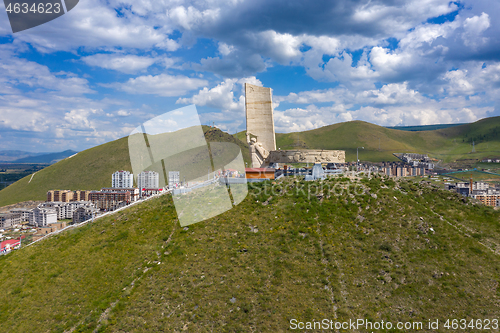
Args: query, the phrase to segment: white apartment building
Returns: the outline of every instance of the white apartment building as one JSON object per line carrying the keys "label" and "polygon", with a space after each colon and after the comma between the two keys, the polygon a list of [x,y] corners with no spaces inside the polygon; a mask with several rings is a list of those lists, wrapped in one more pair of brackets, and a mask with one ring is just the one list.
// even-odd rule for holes
{"label": "white apartment building", "polygon": [[[487,190],[489,189],[489,185],[488,183],[480,182],[474,182],[472,185],[472,190]],[[460,188],[470,188],[470,183],[468,182],[460,182],[462,183],[457,183],[456,186]]]}
{"label": "white apartment building", "polygon": [[58,220],[72,219],[74,212],[79,208],[88,206],[93,204],[88,201],[75,201],[73,202],[46,202],[37,206],[40,208],[47,208],[56,210]]}
{"label": "white apartment building", "polygon": [[169,171],[168,176],[168,182],[169,188],[172,188],[175,184],[179,184],[180,182],[180,172],[178,171]]}
{"label": "white apartment building", "polygon": [[21,214],[21,222],[24,222],[29,220],[29,214],[31,210],[32,209],[20,208],[17,208],[10,210],[10,213],[17,214]]}
{"label": "white apartment building", "polygon": [[123,171],[116,171],[112,176],[112,188],[133,188],[133,173],[132,175],[129,171],[125,171],[121,170]]}
{"label": "white apartment building", "polygon": [[42,208],[36,207],[30,212],[29,219],[29,223],[31,226],[42,227],[48,226],[50,224],[57,223],[57,213],[55,209],[51,208]]}
{"label": "white apartment building", "polygon": [[144,189],[158,189],[159,187],[159,173],[154,171],[142,171],[138,176],[137,181],[138,187],[141,191]]}

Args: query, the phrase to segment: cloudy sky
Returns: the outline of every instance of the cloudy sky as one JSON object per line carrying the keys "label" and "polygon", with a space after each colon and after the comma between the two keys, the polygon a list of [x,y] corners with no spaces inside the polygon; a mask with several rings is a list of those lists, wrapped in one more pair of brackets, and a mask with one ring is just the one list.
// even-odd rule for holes
{"label": "cloudy sky", "polygon": [[65,15],[38,27],[12,34],[5,7],[0,3],[0,150],[57,151],[68,149],[81,150],[125,136],[142,123],[162,113],[192,104],[197,106],[203,124],[213,123],[232,134],[245,128],[243,84],[247,82],[273,88],[276,132],[302,131],[349,120],[363,120],[385,126],[470,122],[486,117],[500,115],[500,20],[500,1],[494,0],[452,2],[440,0],[317,1],[275,0],[81,0],[77,6]]}

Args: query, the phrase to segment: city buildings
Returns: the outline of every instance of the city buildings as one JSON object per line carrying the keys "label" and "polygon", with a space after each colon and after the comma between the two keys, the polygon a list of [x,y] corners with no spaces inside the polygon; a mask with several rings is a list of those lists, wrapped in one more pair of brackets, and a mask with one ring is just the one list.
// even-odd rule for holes
{"label": "city buildings", "polygon": [[21,245],[22,239],[26,238],[24,237],[26,236],[22,236],[18,239],[13,239],[7,240],[0,242],[0,254],[4,254],[9,252],[14,249],[18,249]]}
{"label": "city buildings", "polygon": [[10,213],[16,214],[20,214],[21,222],[25,222],[28,221],[29,217],[29,212],[30,214],[31,209],[21,208],[15,208],[11,210],[10,209]]}
{"label": "city buildings", "polygon": [[499,205],[498,204],[500,199],[500,194],[499,192],[495,193],[488,193],[482,192],[484,193],[479,193],[473,194],[470,196],[480,201],[485,205],[494,207]]}
{"label": "city buildings", "polygon": [[145,188],[141,189],[141,197],[148,197],[154,195],[160,194],[163,190],[162,188]]}
{"label": "city buildings", "polygon": [[85,191],[79,190],[75,191],[67,190],[51,190],[47,192],[47,202],[60,202],[83,201],[88,201],[88,195],[91,191]]}
{"label": "city buildings", "polygon": [[73,214],[72,223],[75,224],[81,223],[88,220],[92,219],[98,212],[98,209],[96,208],[92,205],[92,206],[79,207]]}
{"label": "city buildings", "polygon": [[169,171],[168,176],[168,184],[169,188],[173,188],[179,186],[180,182],[180,172],[178,171]]}
{"label": "city buildings", "polygon": [[142,171],[138,176],[137,181],[138,187],[140,190],[148,188],[149,189],[158,189],[159,187],[159,173],[158,173],[154,171]]}
{"label": "city buildings", "polygon": [[420,166],[404,165],[406,164],[397,163],[391,162],[393,163],[384,163],[380,170],[383,174],[392,177],[397,177],[418,176],[425,176],[425,167]]}
{"label": "city buildings", "polygon": [[4,214],[0,214],[0,228],[5,229],[10,228],[13,226],[22,222],[22,215],[19,213],[2,213]]}
{"label": "city buildings", "polygon": [[[485,191],[489,189],[489,184],[484,182],[473,182],[472,185],[472,190],[475,191],[479,190],[481,191]],[[457,188],[469,188],[470,190],[470,182],[457,182],[456,185]]]}
{"label": "city buildings", "polygon": [[132,188],[133,186],[133,173],[132,175],[129,171],[125,171],[121,170],[123,171],[116,171],[116,172],[112,174],[112,188]]}
{"label": "city buildings", "polygon": [[135,188],[104,188],[99,191],[92,191],[89,195],[89,200],[99,209],[108,211],[116,209],[137,200],[139,197],[139,189]]}
{"label": "city buildings", "polygon": [[45,236],[46,235],[64,228],[67,226],[67,223],[63,221],[63,222],[52,223],[52,224],[45,226],[37,228],[37,232],[33,235],[33,241],[35,241]]}
{"label": "city buildings", "polygon": [[29,225],[37,227],[44,227],[49,225],[50,224],[57,223],[57,211],[53,208],[44,208],[36,207],[30,212],[29,219]]}
{"label": "city buildings", "polygon": [[413,167],[417,167],[427,169],[432,169],[434,168],[434,164],[432,163],[430,158],[426,154],[406,153],[401,154],[399,153],[392,154],[408,165]]}
{"label": "city buildings", "polygon": [[449,184],[445,187],[450,190],[453,190],[462,195],[465,196],[471,197],[480,201],[485,205],[490,206],[500,206],[500,189],[494,187],[487,183],[483,182],[474,182],[458,182],[455,184]]}
{"label": "city buildings", "polygon": [[88,206],[92,206],[92,203],[89,201],[75,201],[71,202],[47,202],[43,203],[38,206],[40,208],[48,208],[55,209],[57,213],[57,220],[69,219],[73,219],[73,214],[78,208]]}
{"label": "city buildings", "polygon": [[481,162],[486,163],[500,163],[500,158],[486,158],[481,161]]}

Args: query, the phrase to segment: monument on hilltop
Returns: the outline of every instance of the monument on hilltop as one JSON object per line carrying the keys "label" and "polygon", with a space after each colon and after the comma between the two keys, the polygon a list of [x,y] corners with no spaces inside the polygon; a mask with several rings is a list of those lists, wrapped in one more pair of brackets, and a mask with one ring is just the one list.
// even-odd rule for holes
{"label": "monument on hilltop", "polygon": [[276,150],[276,145],[272,101],[272,89],[253,85],[245,83],[246,129],[246,139],[249,146],[253,168],[267,167],[271,163],[345,163],[345,151],[339,150]]}

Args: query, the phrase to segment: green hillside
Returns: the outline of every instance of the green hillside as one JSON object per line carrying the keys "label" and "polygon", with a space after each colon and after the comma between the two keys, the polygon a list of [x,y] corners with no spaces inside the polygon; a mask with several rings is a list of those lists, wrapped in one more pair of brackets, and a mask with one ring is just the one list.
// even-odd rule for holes
{"label": "green hillside", "polygon": [[[281,133],[276,133],[277,147],[284,149],[338,149],[346,151],[346,161],[356,161],[356,147],[362,147],[366,149],[358,151],[360,160],[377,162],[378,161],[393,161],[398,160],[391,154],[405,152],[424,153],[446,163],[461,159],[481,159],[488,156],[500,156],[500,117],[493,117],[480,120],[474,123],[455,126],[437,130],[415,131],[410,131],[391,129],[361,121],[353,121],[331,125],[305,132]],[[235,136],[241,140],[245,140],[244,132],[239,132]],[[476,153],[471,153],[473,140],[475,144]]]}
{"label": "green hillside", "polygon": [[[0,207],[18,202],[32,200],[45,200],[47,191],[54,189],[85,190],[98,190],[103,187],[111,187],[111,174],[118,170],[125,170],[132,171],[129,155],[128,138],[126,137],[81,152],[70,158],[65,159],[38,172],[22,179],[0,191]],[[249,153],[246,144],[237,140],[232,136],[217,129],[212,129],[207,126],[203,126],[207,142],[230,142],[238,144],[242,149],[244,160],[249,162]]]}
{"label": "green hillside", "polygon": [[491,319],[500,317],[500,257],[500,211],[472,203],[456,194],[418,183],[375,179],[352,183],[345,179],[330,179],[321,184],[286,179],[275,185],[268,183],[255,185],[241,204],[220,216],[183,228],[179,227],[171,197],[166,195],[97,221],[92,224],[53,237],[0,258],[0,329],[12,332],[290,332],[290,321],[319,321],[325,318],[337,321],[364,319],[374,322],[422,322],[425,333],[428,320],[440,320],[440,332],[451,331],[444,328],[445,319]]}

